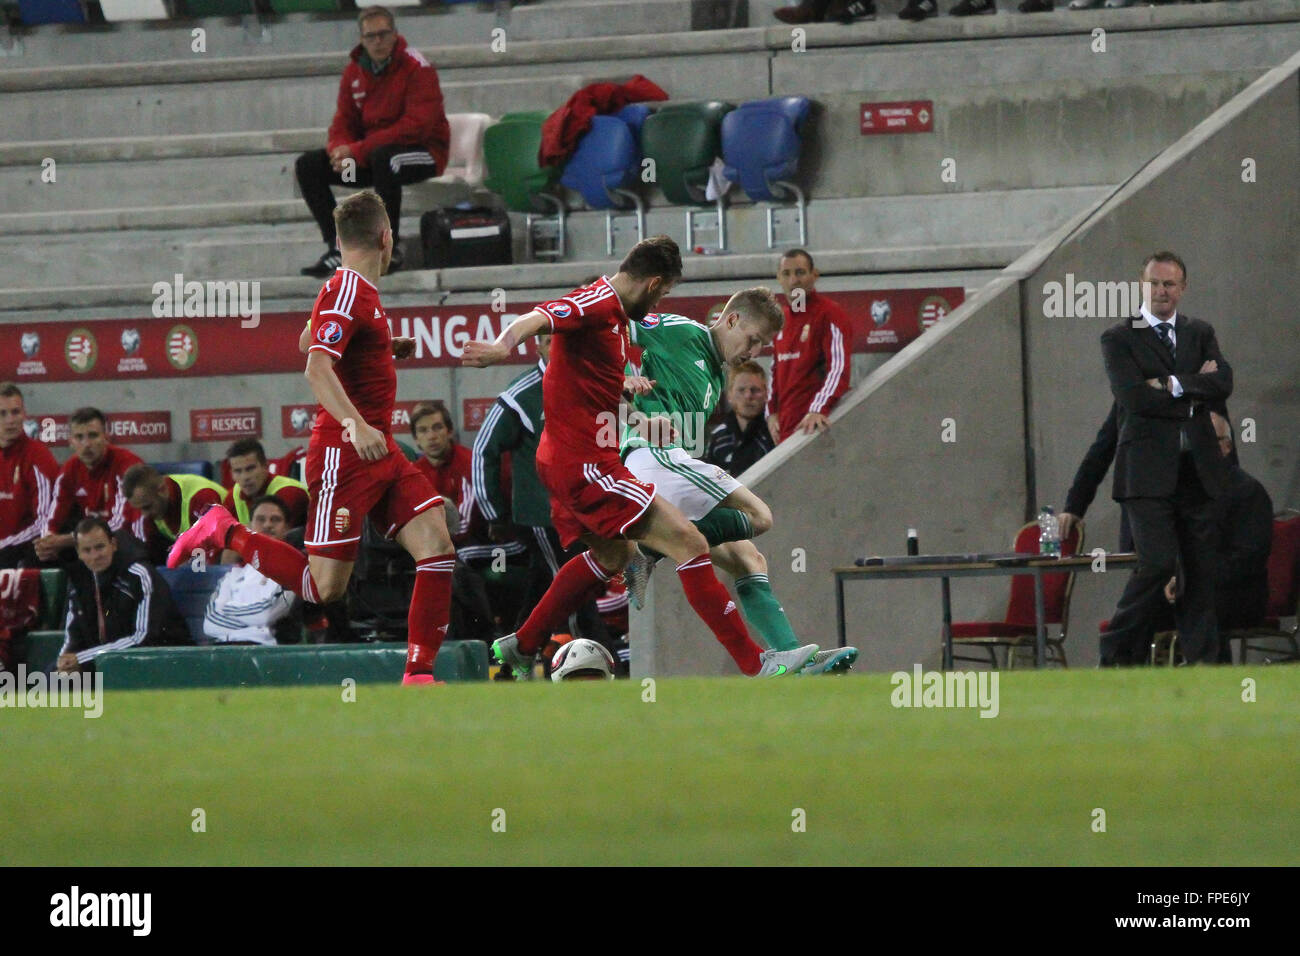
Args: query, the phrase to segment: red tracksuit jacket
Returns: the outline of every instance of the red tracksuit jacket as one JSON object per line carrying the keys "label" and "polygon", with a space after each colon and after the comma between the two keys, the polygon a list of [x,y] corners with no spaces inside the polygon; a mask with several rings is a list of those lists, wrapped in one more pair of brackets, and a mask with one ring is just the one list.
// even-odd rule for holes
{"label": "red tracksuit jacket", "polygon": [[26,543],[42,536],[54,513],[55,501],[54,488],[60,469],[52,453],[40,442],[21,434],[6,448],[0,448],[0,549]]}
{"label": "red tracksuit jacket", "polygon": [[359,167],[368,167],[370,152],[379,147],[392,144],[420,145],[436,159],[438,174],[445,172],[449,156],[450,132],[437,72],[419,52],[408,48],[405,39],[399,35],[388,65],[378,76],[370,72],[359,63],[363,48],[360,44],[354,48],[340,83],[336,112],[328,133],[328,151],[340,145],[349,145]]}
{"label": "red tracksuit jacket", "polygon": [[774,357],[767,409],[768,416],[776,414],[782,442],[794,433],[800,422],[811,411],[828,416],[840,398],[850,388],[852,328],[851,322],[840,306],[816,291],[806,296],[803,312],[792,312],[788,302],[784,303],[785,326],[774,342]]}

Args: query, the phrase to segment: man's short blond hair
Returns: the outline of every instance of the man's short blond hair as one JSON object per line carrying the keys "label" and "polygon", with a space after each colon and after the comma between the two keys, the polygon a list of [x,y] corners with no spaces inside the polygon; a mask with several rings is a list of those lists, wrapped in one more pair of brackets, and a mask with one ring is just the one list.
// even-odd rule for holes
{"label": "man's short blond hair", "polygon": [[359,29],[363,29],[365,21],[372,18],[381,16],[386,18],[390,27],[395,29],[395,18],[392,12],[386,7],[377,5],[373,5],[364,8],[359,11],[358,18],[358,23]]}
{"label": "man's short blond hair", "polygon": [[366,189],[351,195],[338,204],[333,213],[340,245],[366,250],[380,248],[382,241],[382,234],[390,225],[384,202],[373,189]]}
{"label": "man's short blond hair", "polygon": [[724,317],[734,311],[740,313],[742,320],[747,320],[770,331],[774,335],[780,332],[784,325],[784,313],[770,288],[759,286],[739,291],[730,298],[724,307],[722,314]]}

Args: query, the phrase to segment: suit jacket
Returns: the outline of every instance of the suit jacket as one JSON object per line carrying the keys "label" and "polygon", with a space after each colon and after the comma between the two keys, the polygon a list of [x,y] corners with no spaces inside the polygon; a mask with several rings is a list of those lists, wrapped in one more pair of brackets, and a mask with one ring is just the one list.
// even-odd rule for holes
{"label": "suit jacket", "polygon": [[[1180,433],[1185,433],[1202,487],[1210,497],[1219,497],[1227,487],[1227,464],[1219,453],[1207,403],[1221,407],[1233,390],[1232,370],[1220,351],[1213,328],[1209,324],[1178,313],[1174,327],[1178,359],[1174,361],[1156,333],[1140,315],[1109,328],[1101,337],[1103,359],[1117,408],[1118,435],[1112,496],[1117,501],[1131,498],[1172,496],[1177,486],[1180,462]],[[1165,379],[1174,374],[1184,390],[1180,398],[1146,384],[1146,379]],[[1217,372],[1202,374],[1197,371],[1205,361],[1212,359],[1218,364]]]}

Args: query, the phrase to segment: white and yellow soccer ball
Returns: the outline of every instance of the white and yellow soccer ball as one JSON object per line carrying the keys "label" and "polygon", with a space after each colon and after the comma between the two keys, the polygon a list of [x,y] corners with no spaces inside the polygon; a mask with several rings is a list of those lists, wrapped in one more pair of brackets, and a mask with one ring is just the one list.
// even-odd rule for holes
{"label": "white and yellow soccer ball", "polygon": [[615,663],[612,655],[603,645],[589,639],[577,638],[563,645],[556,651],[551,664],[551,679],[557,682],[569,679],[613,679]]}

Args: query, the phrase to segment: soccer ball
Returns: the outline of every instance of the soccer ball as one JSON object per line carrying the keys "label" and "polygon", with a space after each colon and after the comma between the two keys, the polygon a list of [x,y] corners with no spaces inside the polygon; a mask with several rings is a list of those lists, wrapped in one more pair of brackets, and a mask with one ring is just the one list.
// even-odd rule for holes
{"label": "soccer ball", "polygon": [[611,654],[605,647],[594,641],[583,638],[577,638],[561,646],[556,652],[551,663],[551,679],[557,682],[568,679],[613,679],[615,662]]}

